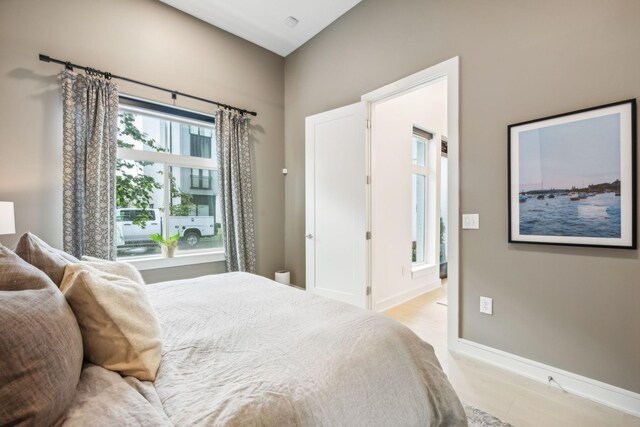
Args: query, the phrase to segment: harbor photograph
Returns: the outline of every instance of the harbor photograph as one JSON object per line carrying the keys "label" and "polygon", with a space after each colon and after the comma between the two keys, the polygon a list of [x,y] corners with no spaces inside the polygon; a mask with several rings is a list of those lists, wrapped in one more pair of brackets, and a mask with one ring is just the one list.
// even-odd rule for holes
{"label": "harbor photograph", "polygon": [[620,155],[619,114],[601,117],[523,132],[520,136],[520,162],[519,197],[520,235],[531,235],[597,237],[620,237]]}
{"label": "harbor photograph", "polygon": [[511,141],[510,201],[511,233],[527,241],[571,243],[586,239],[604,239],[608,242],[623,238],[625,209],[633,204],[624,199],[624,180],[628,179],[633,165],[626,166],[623,155],[625,134],[621,123],[623,119],[620,111],[607,114],[598,114],[574,120],[544,120],[539,126],[528,124],[520,129]]}

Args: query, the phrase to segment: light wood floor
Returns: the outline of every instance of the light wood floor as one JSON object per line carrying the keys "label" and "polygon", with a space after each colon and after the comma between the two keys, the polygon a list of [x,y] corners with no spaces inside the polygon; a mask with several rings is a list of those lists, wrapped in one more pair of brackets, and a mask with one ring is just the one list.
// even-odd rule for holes
{"label": "light wood floor", "polygon": [[442,287],[389,310],[384,313],[407,326],[425,341],[433,345],[436,354],[457,393],[463,402],[477,407],[517,427],[592,427],[640,427],[640,418],[613,409],[565,392],[555,387],[546,385],[464,356],[451,354],[447,351],[446,338],[446,317],[447,307],[436,302],[446,300],[446,288]]}

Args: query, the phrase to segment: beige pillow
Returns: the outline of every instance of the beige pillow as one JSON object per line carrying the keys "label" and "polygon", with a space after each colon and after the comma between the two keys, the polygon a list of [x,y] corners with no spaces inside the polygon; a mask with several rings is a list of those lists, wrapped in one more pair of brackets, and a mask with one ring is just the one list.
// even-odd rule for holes
{"label": "beige pillow", "polygon": [[109,261],[97,258],[86,256],[82,256],[82,264],[87,265],[103,272],[125,277],[126,277],[142,285],[146,285],[139,271],[131,264],[119,261]]}
{"label": "beige pillow", "polygon": [[82,335],[85,358],[95,364],[124,375],[130,375],[142,380],[154,381],[159,366],[161,355],[161,332],[157,318],[148,298],[144,286],[128,278],[103,272],[84,263],[68,265],[60,288],[75,313]]}
{"label": "beige pillow", "polygon": [[83,361],[82,339],[74,314],[60,291],[42,271],[24,261],[10,250],[0,245],[0,425],[54,425],[61,421],[74,399]]}
{"label": "beige pillow", "polygon": [[46,273],[54,283],[59,286],[63,278],[66,266],[70,264],[79,262],[79,260],[71,255],[52,247],[32,233],[26,232],[20,239],[15,249],[15,253],[27,262]]}

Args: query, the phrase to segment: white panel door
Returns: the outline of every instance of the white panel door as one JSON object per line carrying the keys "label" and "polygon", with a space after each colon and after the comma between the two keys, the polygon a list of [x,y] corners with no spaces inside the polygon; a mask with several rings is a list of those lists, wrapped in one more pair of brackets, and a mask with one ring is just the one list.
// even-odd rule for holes
{"label": "white panel door", "polygon": [[366,153],[365,149],[366,127],[364,102],[311,116],[306,118],[306,271],[306,289],[316,294],[346,302],[367,309],[366,238]]}

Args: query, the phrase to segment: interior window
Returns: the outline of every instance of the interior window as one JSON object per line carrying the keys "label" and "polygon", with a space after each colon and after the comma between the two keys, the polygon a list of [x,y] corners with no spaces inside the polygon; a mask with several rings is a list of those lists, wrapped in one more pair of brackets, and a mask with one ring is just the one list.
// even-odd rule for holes
{"label": "interior window", "polygon": [[428,165],[428,144],[433,138],[433,134],[414,127],[412,139],[412,207],[412,238],[411,257],[413,266],[419,266],[426,263],[427,259],[427,241],[428,235],[427,231],[428,213],[428,191],[427,193],[429,172]]}

